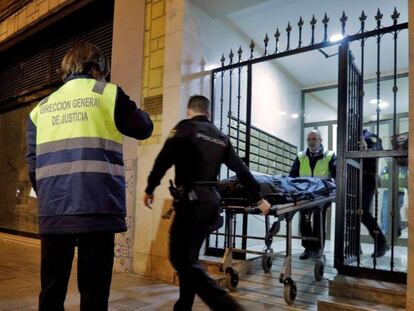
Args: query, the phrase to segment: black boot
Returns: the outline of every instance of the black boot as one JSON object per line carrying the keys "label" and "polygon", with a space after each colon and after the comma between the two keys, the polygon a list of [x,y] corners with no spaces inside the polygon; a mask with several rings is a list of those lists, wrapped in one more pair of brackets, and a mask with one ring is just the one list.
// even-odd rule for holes
{"label": "black boot", "polygon": [[382,231],[378,228],[377,242],[376,251],[370,256],[374,257],[375,256],[377,258],[384,256],[385,254],[390,248]]}
{"label": "black boot", "polygon": [[299,259],[304,260],[309,258],[312,257],[313,253],[311,250],[307,249],[306,249],[299,255]]}

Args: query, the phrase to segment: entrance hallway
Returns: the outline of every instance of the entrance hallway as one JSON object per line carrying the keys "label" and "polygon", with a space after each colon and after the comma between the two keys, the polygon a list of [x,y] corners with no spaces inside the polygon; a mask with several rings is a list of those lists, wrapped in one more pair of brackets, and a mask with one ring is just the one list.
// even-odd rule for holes
{"label": "entrance hallway", "polygon": [[[328,295],[328,280],[324,279],[320,282],[315,282],[311,276],[313,272],[313,262],[295,260],[300,252],[300,248],[294,248],[293,276],[298,286],[298,295],[294,306],[287,307],[283,299],[283,286],[278,282],[279,272],[283,261],[279,258],[275,259],[271,274],[264,274],[260,269],[254,274],[249,274],[241,277],[240,283],[236,292],[232,293],[247,310],[316,310],[317,299]],[[0,233],[0,311],[22,311],[37,310],[37,297],[40,285],[39,276],[40,249],[38,240]],[[178,287],[174,285],[151,280],[128,273],[114,273],[112,284],[109,311],[152,310],[172,310],[173,305],[178,296]],[[72,311],[79,310],[79,296],[76,283],[76,265],[74,265],[69,286],[66,302],[66,310]],[[332,262],[328,262],[328,266],[325,272],[325,278],[332,278],[336,272],[332,267]],[[200,311],[209,310],[197,297],[193,310]]]}

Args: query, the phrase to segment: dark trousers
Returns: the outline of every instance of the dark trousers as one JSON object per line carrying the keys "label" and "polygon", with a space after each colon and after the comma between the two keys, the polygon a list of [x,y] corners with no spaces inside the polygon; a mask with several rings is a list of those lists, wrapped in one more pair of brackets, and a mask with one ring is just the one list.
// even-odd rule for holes
{"label": "dark trousers", "polygon": [[[302,246],[307,250],[317,252],[320,250],[323,250],[325,244],[326,232],[326,216],[327,208],[332,205],[328,204],[321,209],[318,208],[306,210],[300,212],[300,231],[302,236],[307,237],[314,237],[319,239],[321,234],[321,227],[322,229],[322,241],[318,241],[302,240]],[[320,214],[322,211],[322,227],[321,225]],[[312,215],[313,217],[313,225],[312,222]]]}
{"label": "dark trousers", "polygon": [[375,232],[378,232],[377,241],[380,244],[385,244],[386,240],[384,235],[377,222],[373,216],[371,212],[371,206],[373,198],[375,194],[375,181],[372,183],[367,183],[363,184],[362,199],[362,207],[363,211],[361,219],[361,222],[365,225],[368,230],[371,237],[375,240],[375,236],[376,236]]}
{"label": "dark trousers", "polygon": [[170,259],[179,276],[180,296],[174,307],[174,311],[181,310],[192,310],[192,307],[196,293],[212,310],[242,310],[240,306],[211,278],[208,276],[199,263],[199,251],[211,225],[216,219],[218,211],[218,205],[209,203],[198,202],[197,204],[187,202],[175,204],[176,213],[170,231]]}
{"label": "dark trousers", "polygon": [[41,235],[41,292],[39,298],[39,311],[59,311],[64,310],[64,305],[76,244],[78,247],[77,274],[79,291],[81,296],[80,306],[80,310],[85,311],[95,310],[98,311],[108,310],[108,301],[111,283],[114,252],[114,233],[98,233],[100,234],[65,235]]}

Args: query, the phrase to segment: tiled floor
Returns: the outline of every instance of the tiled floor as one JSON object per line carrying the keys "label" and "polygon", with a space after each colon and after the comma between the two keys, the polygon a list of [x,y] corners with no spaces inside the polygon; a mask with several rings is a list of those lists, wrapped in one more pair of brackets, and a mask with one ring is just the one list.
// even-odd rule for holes
{"label": "tiled floor", "polygon": [[[297,284],[298,292],[295,304],[288,308],[283,299],[283,286],[278,280],[283,258],[276,258],[271,272],[266,274],[260,270],[255,273],[243,276],[236,291],[232,293],[243,305],[248,310],[316,310],[317,297],[327,295],[328,291],[328,282],[326,278],[332,278],[336,273],[332,266],[332,257],[328,256],[327,261],[327,266],[324,278],[321,282],[316,282],[313,278],[313,261],[301,261],[296,258],[301,249],[295,249],[293,261],[293,277]],[[39,290],[39,241],[23,238],[14,238],[0,233],[0,310],[37,310],[37,297]],[[172,310],[172,306],[178,296],[178,288],[173,285],[145,279],[135,275],[114,273],[110,301],[110,310],[116,311],[141,310]],[[66,310],[79,310],[79,296],[76,285],[76,271],[72,272],[66,303]],[[193,310],[209,310],[206,306],[197,298]]]}

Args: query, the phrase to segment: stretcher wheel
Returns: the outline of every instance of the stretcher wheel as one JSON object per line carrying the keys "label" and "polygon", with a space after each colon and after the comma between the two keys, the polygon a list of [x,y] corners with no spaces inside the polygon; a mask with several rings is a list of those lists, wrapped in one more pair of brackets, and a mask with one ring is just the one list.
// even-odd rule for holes
{"label": "stretcher wheel", "polygon": [[319,260],[315,263],[314,272],[314,276],[317,281],[321,281],[323,277],[324,273],[324,265],[323,261]]}
{"label": "stretcher wheel", "polygon": [[284,298],[285,302],[289,305],[291,305],[294,303],[297,293],[296,283],[290,278],[287,278],[284,282]]}
{"label": "stretcher wheel", "polygon": [[233,291],[237,288],[239,281],[239,275],[237,271],[231,268],[228,268],[226,272],[225,286],[231,291]]}
{"label": "stretcher wheel", "polygon": [[263,270],[267,273],[271,271],[271,267],[272,267],[273,260],[272,256],[268,254],[264,254],[262,257],[262,266]]}

